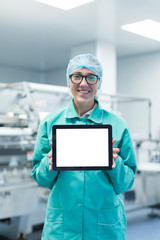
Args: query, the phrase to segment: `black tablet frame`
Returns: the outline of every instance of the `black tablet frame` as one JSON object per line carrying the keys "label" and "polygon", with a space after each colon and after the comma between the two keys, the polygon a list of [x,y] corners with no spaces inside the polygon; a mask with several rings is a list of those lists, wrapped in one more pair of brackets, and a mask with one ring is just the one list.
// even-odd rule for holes
{"label": "black tablet frame", "polygon": [[[80,171],[87,170],[111,170],[112,168],[113,161],[112,150],[112,126],[108,124],[103,124],[105,125],[53,125],[52,128],[52,145],[53,143],[52,150],[53,170],[59,171],[63,170],[62,171],[76,170]],[[104,167],[100,166],[100,167],[95,166],[91,167],[89,166],[88,168],[87,166],[83,167],[57,167],[56,164],[56,129],[88,129],[91,128],[95,128],[93,129],[100,128],[107,128],[108,130],[108,144],[109,142],[108,150],[108,154],[109,154],[108,158],[109,162],[109,166]]]}

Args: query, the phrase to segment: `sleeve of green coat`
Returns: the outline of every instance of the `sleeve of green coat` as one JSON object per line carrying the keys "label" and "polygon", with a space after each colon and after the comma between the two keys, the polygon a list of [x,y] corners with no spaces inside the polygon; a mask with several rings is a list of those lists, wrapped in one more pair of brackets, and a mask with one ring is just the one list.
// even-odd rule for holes
{"label": "sleeve of green coat", "polygon": [[117,159],[115,160],[116,166],[114,169],[108,171],[108,174],[110,178],[115,190],[117,194],[120,194],[130,189],[132,186],[134,182],[135,175],[137,167],[136,166],[136,162],[134,150],[130,135],[128,129],[125,129],[123,133],[123,135],[119,144],[117,147],[120,149],[120,152]]}
{"label": "sleeve of green coat", "polygon": [[33,166],[32,175],[35,180],[39,185],[49,187],[47,188],[52,189],[54,182],[58,174],[58,172],[56,171],[49,171],[49,159],[47,156],[51,150],[50,146],[49,145],[49,141],[47,133],[46,124],[45,122],[41,122],[39,128],[37,137],[34,151],[33,156]]}

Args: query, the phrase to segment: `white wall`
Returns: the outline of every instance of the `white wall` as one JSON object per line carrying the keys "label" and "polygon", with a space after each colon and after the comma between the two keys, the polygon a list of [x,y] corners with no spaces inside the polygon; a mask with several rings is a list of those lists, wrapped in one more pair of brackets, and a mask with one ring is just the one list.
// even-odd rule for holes
{"label": "white wall", "polygon": [[31,70],[29,69],[21,68],[5,65],[0,65],[0,82],[3,83],[10,83],[22,81],[39,82],[43,83],[44,79],[44,78],[43,74],[40,74],[40,72]]}
{"label": "white wall", "polygon": [[11,83],[23,81],[29,82],[44,83],[54,85],[66,86],[66,80],[65,76],[66,72],[66,67],[57,69],[50,71],[38,71],[25,68],[17,67],[6,65],[0,65],[0,83]]}
{"label": "white wall", "polygon": [[55,69],[51,71],[47,71],[46,74],[46,83],[49,84],[54,85],[65,86],[67,85],[66,78],[66,71],[67,67],[65,67],[61,68]]}
{"label": "white wall", "polygon": [[[140,97],[150,98],[152,102],[152,136],[157,138],[158,134],[158,130],[160,126],[160,52],[155,52],[157,53],[153,53],[141,55],[119,58],[117,62],[117,92]],[[146,112],[144,120],[143,113],[146,109],[146,105],[140,104],[139,107],[137,103],[138,109],[138,113],[134,116],[132,116],[133,111],[131,107],[130,109],[129,116],[131,113],[133,124],[141,124],[142,119],[142,128],[143,128],[142,132],[144,133],[146,125],[147,117],[148,117]],[[139,131],[139,136],[139,138],[141,134]],[[134,111],[134,106],[133,109]]]}

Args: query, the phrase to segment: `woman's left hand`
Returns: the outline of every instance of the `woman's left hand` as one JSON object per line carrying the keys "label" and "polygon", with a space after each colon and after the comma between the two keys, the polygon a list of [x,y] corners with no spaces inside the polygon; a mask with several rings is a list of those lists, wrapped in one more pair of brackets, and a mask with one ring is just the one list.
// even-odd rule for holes
{"label": "woman's left hand", "polygon": [[52,171],[53,170],[53,166],[52,155],[52,142],[50,142],[49,145],[51,147],[51,151],[47,156],[49,159],[49,171]]}
{"label": "woman's left hand", "polygon": [[113,161],[112,168],[115,168],[116,166],[115,159],[119,158],[118,157],[116,153],[120,152],[120,149],[118,148],[114,148],[116,141],[117,141],[115,137],[112,141],[113,153]]}

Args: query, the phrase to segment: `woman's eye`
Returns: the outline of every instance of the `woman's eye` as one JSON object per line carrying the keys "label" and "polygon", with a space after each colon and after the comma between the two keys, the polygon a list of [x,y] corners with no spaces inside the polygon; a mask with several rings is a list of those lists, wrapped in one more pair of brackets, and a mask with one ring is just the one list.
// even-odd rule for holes
{"label": "woman's eye", "polygon": [[79,75],[75,75],[74,78],[74,79],[79,80],[81,77]]}
{"label": "woman's eye", "polygon": [[97,79],[97,77],[95,76],[89,76],[86,78],[90,81],[96,81]]}

